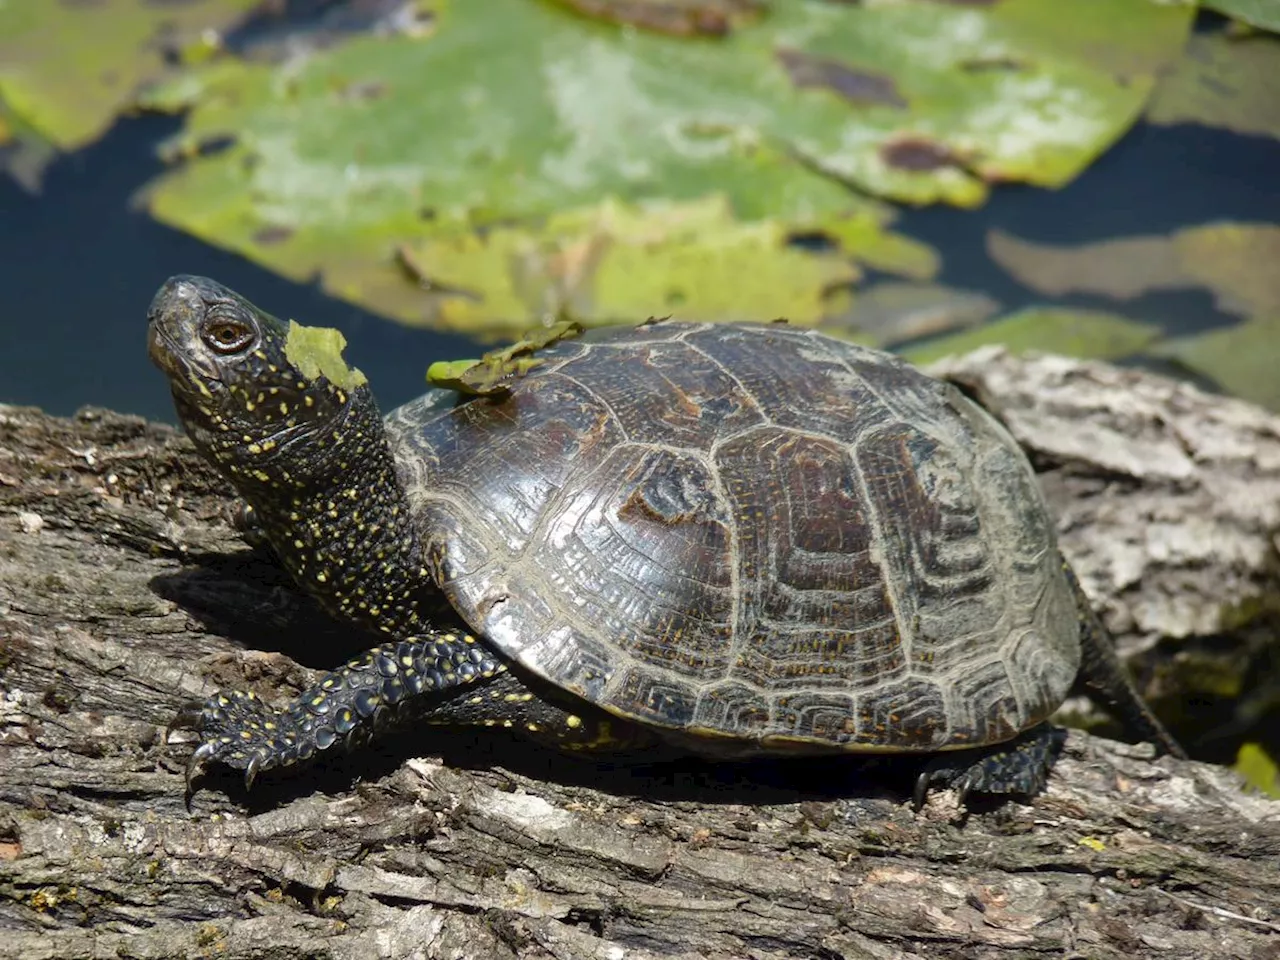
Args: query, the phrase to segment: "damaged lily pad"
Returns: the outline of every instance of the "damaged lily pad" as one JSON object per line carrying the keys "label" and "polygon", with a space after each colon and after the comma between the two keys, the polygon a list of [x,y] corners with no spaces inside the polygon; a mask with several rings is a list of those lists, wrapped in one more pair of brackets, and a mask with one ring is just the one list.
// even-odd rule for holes
{"label": "damaged lily pad", "polygon": [[1212,291],[1219,309],[1242,316],[1280,312],[1280,283],[1274,266],[1280,262],[1280,225],[1219,223],[1187,228],[1166,236],[1137,236],[1072,247],[1036,244],[997,230],[989,233],[987,246],[990,257],[1027,287],[1055,297],[1071,293],[1101,294],[1122,300],[1135,298],[1150,291],[1204,287]]}
{"label": "damaged lily pad", "polygon": [[758,18],[766,8],[765,0],[554,0],[563,6],[586,16],[617,24],[621,24],[675,36],[723,36],[741,24]]}
{"label": "damaged lily pad", "polygon": [[1193,36],[1184,55],[1157,88],[1147,111],[1147,120],[1162,125],[1193,123],[1227,129],[1236,133],[1280,137],[1280,38],[1266,34],[1237,37],[1221,32]]}
{"label": "damaged lily pad", "polygon": [[849,308],[839,315],[830,317],[820,325],[824,332],[870,346],[883,347],[979,325],[1000,310],[1000,303],[983,293],[935,284],[883,281],[858,291]]}
{"label": "damaged lily pad", "polygon": [[1235,20],[1260,29],[1280,32],[1280,5],[1273,0],[1202,0],[1203,5]]}
{"label": "damaged lily pad", "polygon": [[1187,228],[1166,236],[1131,237],[1076,247],[1058,247],[1033,244],[996,231],[988,236],[988,251],[995,260],[1022,283],[1041,292],[1059,296],[1072,293],[1100,294],[1119,300],[1132,299],[1151,291],[1206,289],[1212,293],[1218,309],[1245,319],[1243,323],[1154,344],[1147,353],[1175,361],[1213,380],[1229,392],[1280,411],[1280,380],[1274,373],[1280,361],[1280,276],[1275,269],[1280,260],[1280,225],[1218,223]]}
{"label": "damaged lily pad", "polygon": [[258,0],[185,0],[181,3],[157,3],[152,0],[97,0],[91,3],[57,2],[53,0],[13,0],[0,4],[0,98],[25,122],[62,151],[74,150],[98,138],[130,105],[139,86],[166,73],[166,55],[206,33],[216,33],[236,23],[258,4]]}
{"label": "damaged lily pad", "polygon": [[926,364],[948,355],[964,353],[990,344],[1001,344],[1016,352],[1035,350],[1088,359],[1121,359],[1136,353],[1160,337],[1160,328],[1118,315],[1097,311],[1043,307],[1034,307],[1019,311],[978,328],[938,338],[902,352],[915,363]]}
{"label": "damaged lily pad", "polygon": [[1174,338],[1156,345],[1149,352],[1156,356],[1175,361],[1188,369],[1207,377],[1232,394],[1280,413],[1280,377],[1276,374],[1280,366],[1280,312],[1272,315],[1257,317],[1235,325],[1190,336]]}
{"label": "damaged lily pad", "polygon": [[672,311],[689,320],[766,319],[785,316],[797,323],[814,324],[848,297],[842,290],[858,276],[850,262],[831,253],[810,253],[791,245],[781,225],[767,221],[743,224],[733,219],[727,200],[714,196],[699,202],[638,207],[613,202],[551,217],[537,228],[495,227],[479,235],[464,229],[432,235],[402,248],[403,261],[432,294],[434,324],[495,337],[546,318],[574,320],[585,325],[641,322],[657,312]]}
{"label": "damaged lily pad", "polygon": [[[737,237],[726,259],[726,231],[684,237],[681,269],[708,268],[714,289],[716,264],[743,263],[742,243],[756,250],[746,261],[762,275],[785,280],[792,299],[769,298],[784,315],[813,314],[832,277],[826,263],[794,269],[816,255],[782,242],[798,233],[821,232],[854,257],[920,278],[937,269],[931,252],[902,240],[880,244],[890,211],[866,195],[913,202],[980,203],[991,179],[1063,184],[1123,132],[1137,115],[1158,71],[1177,55],[1188,31],[1191,8],[1139,0],[1012,0],[985,6],[939,4],[925,0],[855,4],[792,0],[716,39],[675,39],[573,15],[559,5],[528,0],[444,4],[430,37],[359,38],[286,64],[245,64],[228,57],[146,98],[147,106],[192,109],[170,156],[187,159],[151,191],[150,208],[159,219],[295,277],[319,276],[328,290],[411,322],[456,321],[436,309],[434,285],[423,292],[397,278],[393,253],[465,245],[460,234],[482,227],[477,243],[489,250],[502,230],[540,236],[547,218],[597,205],[606,197],[631,205],[698,203],[714,195],[728,198]],[[632,298],[661,284],[618,273],[632,291],[609,291],[602,279],[620,251],[595,276],[590,303],[626,319],[690,301],[734,316],[743,299],[703,293],[682,279],[675,294],[640,306]],[[493,288],[464,286],[476,302],[506,304],[503,323],[528,326],[528,292],[513,291],[508,277]],[[637,257],[627,270],[657,273],[673,263]]]}

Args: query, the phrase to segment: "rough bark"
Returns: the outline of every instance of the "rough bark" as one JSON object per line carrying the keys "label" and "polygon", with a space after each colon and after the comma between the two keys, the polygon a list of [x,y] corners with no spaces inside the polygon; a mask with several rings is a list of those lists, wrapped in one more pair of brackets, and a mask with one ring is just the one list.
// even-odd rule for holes
{"label": "rough bark", "polygon": [[[21,408],[0,409],[0,958],[169,957],[819,958],[962,957],[1280,957],[1280,804],[1249,795],[1227,771],[1073,732],[1046,792],[1027,805],[1010,804],[960,817],[951,793],[937,792],[919,815],[903,801],[909,773],[828,762],[743,766],[582,764],[492,736],[404,734],[371,751],[292,778],[269,779],[247,795],[232,777],[212,772],[187,812],[181,773],[190,745],[162,743],[162,727],[182,702],[234,683],[284,698],[360,644],[309,609],[264,557],[246,548],[229,523],[232,499],[171,429],[95,410],[64,421]],[[1128,648],[1148,658],[1190,641],[1253,646],[1274,635],[1280,519],[1280,420],[1254,408],[1144,374],[1091,364],[984,353],[947,364],[1032,450],[1063,523],[1064,545]]]}

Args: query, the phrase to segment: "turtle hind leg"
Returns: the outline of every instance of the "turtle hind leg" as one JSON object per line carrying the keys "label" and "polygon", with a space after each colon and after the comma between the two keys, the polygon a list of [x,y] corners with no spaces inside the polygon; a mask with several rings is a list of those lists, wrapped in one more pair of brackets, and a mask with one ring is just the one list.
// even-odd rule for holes
{"label": "turtle hind leg", "polygon": [[940,753],[928,763],[916,778],[913,793],[913,803],[916,811],[922,807],[928,790],[935,784],[957,787],[960,803],[964,807],[970,795],[1004,795],[1030,797],[1041,791],[1045,785],[1050,770],[1065,740],[1065,731],[1042,722],[1011,740],[989,747]]}
{"label": "turtle hind leg", "polygon": [[1188,755],[1154,714],[1135,688],[1117,654],[1113,639],[1085,595],[1074,572],[1064,558],[1063,567],[1075,595],[1080,626],[1081,665],[1077,686],[1092,699],[1104,706],[1125,728],[1131,730],[1141,739],[1154,743],[1160,752],[1183,758]]}

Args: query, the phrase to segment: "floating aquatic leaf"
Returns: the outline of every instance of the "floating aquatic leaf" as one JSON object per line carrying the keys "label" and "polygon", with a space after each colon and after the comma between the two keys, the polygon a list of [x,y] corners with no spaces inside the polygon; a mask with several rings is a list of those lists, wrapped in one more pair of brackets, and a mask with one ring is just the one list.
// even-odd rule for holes
{"label": "floating aquatic leaf", "polygon": [[1261,314],[1280,315],[1280,271],[1280,224],[1245,224],[1221,223],[1177,231],[1172,239],[1181,269],[1192,282],[1213,289],[1221,309],[1242,315]]}
{"label": "floating aquatic leaf", "polygon": [[[462,244],[451,229],[496,225],[537,236],[546,217],[616,199],[626,203],[683,203],[723,194],[744,231],[759,220],[758,255],[748,261],[763,275],[788,281],[793,302],[800,280],[826,282],[826,267],[801,267],[810,254],[775,241],[796,232],[825,232],[861,259],[922,277],[936,269],[930,252],[899,239],[878,243],[889,212],[864,194],[917,202],[979,203],[990,180],[1015,179],[1056,186],[1070,179],[1132,123],[1158,72],[1181,49],[1192,9],[1145,0],[1015,0],[984,6],[938,4],[924,0],[855,4],[790,0],[720,40],[678,40],[591,21],[534,0],[445,4],[431,37],[361,38],[280,66],[222,60],[147,99],[149,106],[194,107],[174,153],[190,158],[153,190],[150,205],[157,218],[296,277],[319,275],[327,289],[415,323],[441,316],[436,289],[417,290],[398,277],[393,254],[401,245]],[[684,277],[674,298],[641,306],[633,298],[663,285],[626,275],[631,293],[593,285],[590,301],[598,308],[646,315],[682,298],[733,311],[740,302],[694,292]],[[527,324],[528,290],[474,289],[481,301],[502,307],[508,322]],[[709,236],[707,250],[680,252],[681,264],[743,264],[742,249],[725,261],[726,236]],[[638,258],[629,269],[657,273],[672,262]],[[814,304],[824,291],[810,287],[800,298]],[[226,147],[200,156],[198,146],[213,141]]]}
{"label": "floating aquatic leaf", "polygon": [[1208,377],[1230,393],[1280,413],[1280,376],[1276,373],[1280,365],[1280,312],[1274,315],[1257,317],[1235,325],[1195,335],[1171,339],[1154,346],[1149,352],[1156,356],[1177,361],[1188,369]]}
{"label": "floating aquatic leaf", "polygon": [[1258,28],[1280,33],[1280,5],[1274,0],[1201,0],[1203,6],[1217,11],[1231,18]]}
{"label": "floating aquatic leaf", "polygon": [[1072,247],[1035,244],[1000,231],[990,231],[986,248],[993,259],[1025,285],[1045,294],[1091,293],[1129,300],[1150,291],[1206,287],[1214,293],[1219,309],[1245,316],[1261,312],[1280,312],[1280,276],[1274,266],[1280,262],[1280,225],[1218,223],[1187,228],[1166,236],[1138,236]]}
{"label": "floating aquatic leaf", "polygon": [[186,37],[197,37],[204,31],[219,31],[235,23],[257,4],[258,0],[186,0],[180,3],[157,3],[150,0],[98,0],[89,4],[49,0],[13,0],[0,4],[0,99],[52,143],[64,150],[73,150],[96,139],[132,101],[139,85],[164,73],[166,52],[178,49]]}
{"label": "floating aquatic leaf", "polygon": [[926,283],[880,282],[858,291],[849,308],[839,315],[827,318],[820,327],[826,332],[874,346],[891,346],[907,341],[976,325],[993,316],[1001,308],[999,303],[982,293]]}
{"label": "floating aquatic leaf", "polygon": [[1196,123],[1230,130],[1238,133],[1280,137],[1280,38],[1266,34],[1238,37],[1219,32],[1194,36],[1188,44],[1186,55],[1175,63],[1171,71],[1159,84],[1147,109],[1147,120],[1156,124]]}
{"label": "floating aquatic leaf", "polygon": [[866,211],[853,214],[828,217],[807,224],[799,223],[795,225],[799,232],[811,231],[826,238],[838,246],[840,250],[870,268],[918,280],[926,280],[935,276],[942,265],[937,251],[925,244],[904,235],[886,231],[882,216]]}
{"label": "floating aquatic leaf", "polygon": [[401,250],[405,263],[434,294],[436,324],[496,336],[546,318],[572,319],[588,325],[643,321],[657,312],[676,312],[684,319],[772,319],[783,315],[799,323],[813,324],[839,300],[831,294],[857,277],[852,265],[834,254],[815,254],[793,247],[780,225],[767,221],[745,224],[735,221],[725,198],[711,197],[699,202],[635,207],[614,202],[549,218],[537,231],[521,227],[497,227],[477,235],[461,228],[427,237]]}
{"label": "floating aquatic leaf", "polygon": [[766,9],[763,0],[555,0],[562,5],[585,15],[613,23],[627,25],[676,36],[723,36],[741,24],[756,19]]}
{"label": "floating aquatic leaf", "polygon": [[57,149],[48,140],[0,102],[0,170],[8,174],[20,187],[31,193],[39,192],[46,167],[57,157]]}
{"label": "floating aquatic leaf", "polygon": [[947,355],[963,353],[990,344],[1002,344],[1016,352],[1035,350],[1091,359],[1119,359],[1136,353],[1154,341],[1160,334],[1159,328],[1117,315],[1094,311],[1037,307],[1023,310],[975,329],[942,337],[904,351],[904,355],[916,363],[928,363]]}

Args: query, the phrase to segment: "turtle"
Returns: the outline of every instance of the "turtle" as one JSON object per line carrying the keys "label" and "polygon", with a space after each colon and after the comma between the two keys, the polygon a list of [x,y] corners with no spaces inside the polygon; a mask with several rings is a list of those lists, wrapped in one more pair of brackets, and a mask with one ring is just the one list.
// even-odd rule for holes
{"label": "turtle", "polygon": [[938,781],[970,794],[1031,795],[1043,788],[1061,736],[1047,720],[1073,689],[1085,689],[1163,753],[1184,754],[1135,690],[1056,541],[1055,526],[1028,458],[1004,426],[958,388],[888,354],[785,323],[651,321],[550,340],[499,389],[478,394],[434,388],[383,417],[365,376],[344,359],[341,334],[283,322],[211,279],[177,275],[161,286],[148,311],[148,354],[168,378],[178,417],[200,454],[231,482],[285,570],[330,616],[381,639],[282,708],[245,691],[222,691],[182,707],[170,728],[197,731],[186,787],[213,761],[243,770],[247,787],[262,770],[300,765],[327,750],[360,747],[384,727],[416,723],[502,727],[573,752],[673,750],[712,762],[766,756],[919,754],[915,803]]}

